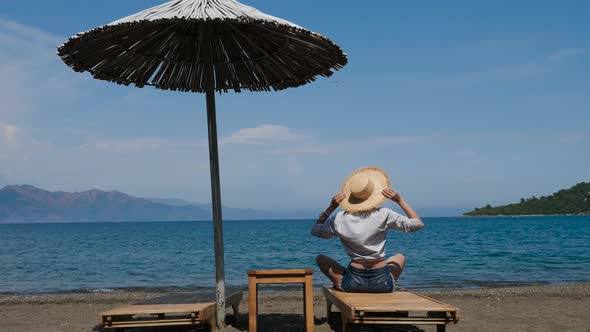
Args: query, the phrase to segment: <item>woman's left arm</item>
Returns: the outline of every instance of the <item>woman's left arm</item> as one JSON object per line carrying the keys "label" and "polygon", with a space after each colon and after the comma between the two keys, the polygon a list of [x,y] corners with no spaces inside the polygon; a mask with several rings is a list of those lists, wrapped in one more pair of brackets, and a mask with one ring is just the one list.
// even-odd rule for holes
{"label": "woman's left arm", "polygon": [[334,236],[333,223],[328,223],[324,224],[329,217],[337,208],[342,200],[346,197],[346,193],[340,193],[333,197],[328,207],[319,217],[316,222],[313,226],[311,230],[311,235],[327,239]]}

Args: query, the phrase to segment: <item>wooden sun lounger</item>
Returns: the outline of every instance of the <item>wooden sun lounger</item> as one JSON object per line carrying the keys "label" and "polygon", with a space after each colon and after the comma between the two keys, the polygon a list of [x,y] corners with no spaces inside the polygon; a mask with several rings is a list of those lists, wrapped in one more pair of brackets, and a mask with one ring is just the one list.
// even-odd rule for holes
{"label": "wooden sun lounger", "polygon": [[392,293],[348,293],[337,291],[330,287],[324,286],[323,291],[327,304],[327,317],[329,322],[331,317],[331,305],[336,306],[341,313],[342,323],[342,331],[346,332],[348,323],[361,324],[423,325],[437,325],[437,332],[444,332],[447,324],[459,322],[459,313],[457,308],[417,293],[402,289],[396,291]]}
{"label": "wooden sun lounger", "polygon": [[[124,307],[100,313],[99,316],[100,325],[106,329],[119,329],[123,331],[127,328],[171,326],[192,325],[209,324],[211,331],[216,331],[216,324],[215,295],[211,292],[206,293],[178,293],[156,298]],[[239,304],[242,298],[242,289],[236,289],[232,290],[228,289],[226,292],[226,308],[233,307],[236,320],[238,316]]]}

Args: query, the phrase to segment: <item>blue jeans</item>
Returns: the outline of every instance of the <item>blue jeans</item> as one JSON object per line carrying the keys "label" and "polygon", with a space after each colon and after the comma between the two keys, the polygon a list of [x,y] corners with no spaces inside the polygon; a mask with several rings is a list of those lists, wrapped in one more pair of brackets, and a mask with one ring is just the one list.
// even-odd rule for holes
{"label": "blue jeans", "polygon": [[386,293],[394,291],[395,284],[388,267],[386,266],[382,268],[374,269],[361,269],[353,267],[349,265],[345,271],[341,283],[341,287],[344,292],[363,293]]}

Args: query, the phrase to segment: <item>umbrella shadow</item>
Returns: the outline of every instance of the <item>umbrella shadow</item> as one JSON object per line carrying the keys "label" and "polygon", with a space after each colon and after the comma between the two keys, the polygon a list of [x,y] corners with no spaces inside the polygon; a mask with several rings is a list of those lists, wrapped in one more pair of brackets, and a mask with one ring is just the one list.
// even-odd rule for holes
{"label": "umbrella shadow", "polygon": [[[272,314],[259,314],[258,323],[258,331],[271,332],[306,332],[304,316],[300,314],[280,314],[274,313]],[[348,331],[369,332],[426,332],[415,326],[409,325],[348,325]],[[330,322],[324,317],[320,318],[314,317],[314,324],[316,328],[327,323],[332,331],[342,331],[340,313],[334,312]],[[248,331],[248,314],[240,314],[238,321],[230,325],[235,328],[241,331]]]}
{"label": "umbrella shadow", "polygon": [[[412,325],[394,325],[364,324],[352,324],[348,326],[348,331],[369,332],[425,332],[424,330]],[[339,312],[331,312],[331,318],[329,322],[324,318],[323,320],[327,322],[332,330],[337,331],[337,332],[342,331],[341,316]]]}
{"label": "umbrella shadow", "polygon": [[[268,314],[258,314],[258,331],[271,332],[301,332],[305,331],[305,319],[303,314],[288,314],[270,313]],[[248,331],[248,314],[240,314],[238,320],[229,324],[233,327],[241,331]],[[326,318],[320,319],[314,318],[314,325],[321,325],[326,323]]]}

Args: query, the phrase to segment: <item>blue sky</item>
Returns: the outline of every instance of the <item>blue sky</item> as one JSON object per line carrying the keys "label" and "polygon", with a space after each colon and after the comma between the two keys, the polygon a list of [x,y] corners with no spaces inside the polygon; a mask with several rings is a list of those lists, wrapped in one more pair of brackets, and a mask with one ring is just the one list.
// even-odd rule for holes
{"label": "blue sky", "polygon": [[[275,93],[225,93],[217,97],[223,204],[235,207],[290,209],[324,207],[350,171],[365,165],[377,165],[389,172],[394,186],[416,207],[467,207],[507,203],[529,196],[546,194],[590,178],[590,23],[590,4],[586,1],[444,1],[377,1],[366,3],[325,0],[275,1],[243,0],[247,4],[323,34],[342,46],[349,57],[349,65],[332,77],[298,88]],[[72,72],[56,55],[56,47],[76,32],[87,30],[162,2],[150,0],[119,1],[7,1],[0,5],[0,184],[31,184],[52,190],[78,191],[92,188],[113,189],[145,197],[173,197],[202,202],[210,200],[205,108],[204,96],[119,86],[91,79],[89,75]]]}

